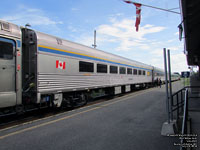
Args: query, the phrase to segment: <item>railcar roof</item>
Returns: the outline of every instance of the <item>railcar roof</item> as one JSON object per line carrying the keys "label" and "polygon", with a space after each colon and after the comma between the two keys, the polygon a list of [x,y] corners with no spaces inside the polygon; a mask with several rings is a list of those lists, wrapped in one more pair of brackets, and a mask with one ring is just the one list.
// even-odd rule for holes
{"label": "railcar roof", "polygon": [[21,38],[21,31],[20,27],[12,23],[7,22],[2,20],[0,20],[0,34],[1,34],[17,38]]}

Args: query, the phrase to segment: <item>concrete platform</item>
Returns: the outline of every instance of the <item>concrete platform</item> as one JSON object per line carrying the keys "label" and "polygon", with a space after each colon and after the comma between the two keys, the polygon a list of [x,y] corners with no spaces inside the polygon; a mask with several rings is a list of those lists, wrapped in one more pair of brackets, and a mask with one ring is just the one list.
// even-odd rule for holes
{"label": "concrete platform", "polygon": [[[3,130],[0,130],[0,150],[35,150],[37,149],[42,150],[175,150],[180,148],[174,145],[175,141],[176,143],[178,138],[161,136],[161,131],[162,125],[167,119],[165,95],[165,86],[161,88],[153,88],[133,93],[97,104],[81,108],[51,117],[21,125],[11,128]],[[173,83],[173,91],[178,91],[182,86],[180,81]]]}

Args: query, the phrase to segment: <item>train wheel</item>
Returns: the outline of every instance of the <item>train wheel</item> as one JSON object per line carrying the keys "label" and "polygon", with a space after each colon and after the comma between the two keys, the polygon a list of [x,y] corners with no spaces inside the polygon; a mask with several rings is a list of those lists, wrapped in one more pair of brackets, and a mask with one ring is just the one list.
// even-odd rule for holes
{"label": "train wheel", "polygon": [[82,93],[79,97],[79,104],[77,105],[82,106],[83,106],[87,104],[88,100],[88,95]]}

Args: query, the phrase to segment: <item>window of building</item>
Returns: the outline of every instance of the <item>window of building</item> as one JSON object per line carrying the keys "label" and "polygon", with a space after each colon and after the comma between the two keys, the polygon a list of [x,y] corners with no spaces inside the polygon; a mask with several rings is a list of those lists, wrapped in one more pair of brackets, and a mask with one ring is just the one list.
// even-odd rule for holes
{"label": "window of building", "polygon": [[107,73],[107,65],[103,64],[97,64],[97,73]]}
{"label": "window of building", "polygon": [[110,66],[110,73],[116,73],[117,75],[118,71],[118,67],[116,66]]}
{"label": "window of building", "polygon": [[94,72],[94,64],[90,62],[79,61],[79,72]]}
{"label": "window of building", "polygon": [[124,67],[120,67],[120,74],[126,74],[126,68]]}
{"label": "window of building", "polygon": [[133,74],[136,75],[137,75],[137,69],[133,69]]}
{"label": "window of building", "polygon": [[127,68],[127,74],[132,74],[132,69],[131,68]]}
{"label": "window of building", "polygon": [[13,47],[12,43],[9,43],[0,41],[0,59],[9,59],[7,60],[13,59]]}

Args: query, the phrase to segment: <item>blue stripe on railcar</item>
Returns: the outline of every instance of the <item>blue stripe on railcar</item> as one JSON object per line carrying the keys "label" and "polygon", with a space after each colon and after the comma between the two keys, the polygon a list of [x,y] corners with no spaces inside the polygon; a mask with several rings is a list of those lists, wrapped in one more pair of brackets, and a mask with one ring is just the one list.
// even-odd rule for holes
{"label": "blue stripe on railcar", "polygon": [[17,40],[17,47],[21,47],[21,41]]}
{"label": "blue stripe on railcar", "polygon": [[70,52],[59,51],[53,48],[51,49],[42,47],[38,47],[38,49],[39,51],[51,53],[63,55],[75,57],[87,59],[99,61],[109,63],[120,65],[124,66],[129,67],[140,69],[142,69],[146,70],[151,71],[150,69],[138,67],[130,65],[119,63],[111,61],[98,58],[97,58],[86,56],[79,54],[70,53]]}

